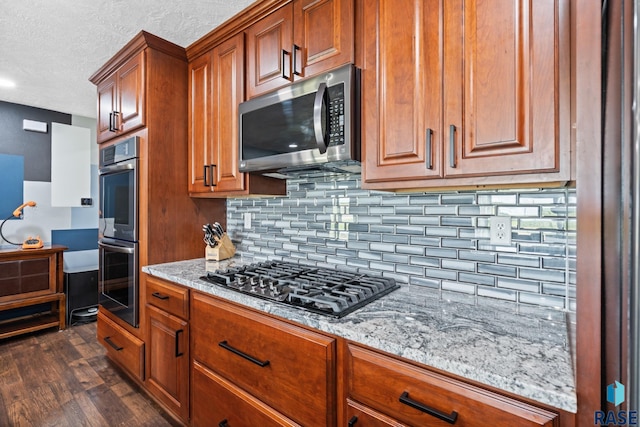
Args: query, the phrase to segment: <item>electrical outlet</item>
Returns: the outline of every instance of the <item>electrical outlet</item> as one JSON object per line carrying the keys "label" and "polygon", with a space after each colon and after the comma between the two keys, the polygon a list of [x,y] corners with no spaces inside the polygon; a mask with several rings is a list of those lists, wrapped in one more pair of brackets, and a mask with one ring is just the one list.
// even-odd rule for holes
{"label": "electrical outlet", "polygon": [[246,229],[250,229],[252,225],[252,215],[250,212],[246,212],[245,214],[244,212],[244,228]]}
{"label": "electrical outlet", "polygon": [[490,218],[490,243],[493,245],[500,245],[505,246],[511,244],[511,217],[507,216],[498,216]]}

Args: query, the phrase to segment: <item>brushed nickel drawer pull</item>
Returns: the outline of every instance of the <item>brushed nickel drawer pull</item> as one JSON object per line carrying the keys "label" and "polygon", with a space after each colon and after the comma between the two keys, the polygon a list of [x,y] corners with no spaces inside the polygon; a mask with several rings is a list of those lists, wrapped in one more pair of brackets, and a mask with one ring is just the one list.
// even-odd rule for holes
{"label": "brushed nickel drawer pull", "polygon": [[402,394],[399,399],[400,402],[411,407],[420,411],[428,414],[446,422],[450,424],[455,424],[458,414],[456,411],[452,411],[450,415],[429,407],[421,403],[409,398],[409,394],[405,390]]}
{"label": "brushed nickel drawer pull", "polygon": [[270,364],[270,360],[261,361],[235,348],[229,345],[226,340],[219,343],[219,346],[245,359],[261,367],[265,367]]}

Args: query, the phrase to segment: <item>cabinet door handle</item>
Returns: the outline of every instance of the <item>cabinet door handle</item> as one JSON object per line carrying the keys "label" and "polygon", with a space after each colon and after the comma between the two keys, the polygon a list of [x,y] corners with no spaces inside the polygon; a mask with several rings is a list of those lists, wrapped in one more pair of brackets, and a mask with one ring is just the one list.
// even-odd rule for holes
{"label": "cabinet door handle", "polygon": [[227,419],[223,419],[223,420],[219,422],[218,426],[221,427],[227,427],[228,425],[228,421]]}
{"label": "cabinet door handle", "polygon": [[108,131],[113,132],[115,132],[115,130],[113,122],[113,112],[110,112],[109,114]]}
{"label": "cabinet door handle", "polygon": [[210,166],[211,179],[211,183],[210,186],[215,187],[216,187],[215,178],[215,173],[214,169],[218,167],[216,166],[218,165],[212,164]]}
{"label": "cabinet door handle", "polygon": [[208,173],[209,165],[204,165],[203,176],[203,184],[206,188],[207,187],[209,186],[208,179]]}
{"label": "cabinet door handle", "polygon": [[432,136],[433,132],[431,128],[427,128],[426,133],[426,165],[427,169],[433,169],[432,156]]}
{"label": "cabinet door handle", "polygon": [[113,114],[113,126],[114,130],[112,131],[116,132],[120,130],[120,126],[121,124],[118,119],[120,116],[120,112],[118,111],[114,111]]}
{"label": "cabinet door handle", "polygon": [[356,423],[358,420],[357,416],[353,416],[348,422],[348,427],[353,427]]}
{"label": "cabinet door handle", "polygon": [[170,298],[168,295],[164,295],[158,292],[154,292],[153,291],[152,296],[161,300],[166,300]]}
{"label": "cabinet door handle", "polygon": [[176,358],[182,356],[184,353],[180,351],[179,338],[180,334],[184,332],[184,330],[182,329],[175,331],[175,356]]}
{"label": "cabinet door handle", "polygon": [[451,414],[446,414],[442,412],[435,409],[429,407],[421,403],[409,398],[408,392],[404,391],[399,399],[400,402],[413,408],[442,420],[450,424],[454,424],[456,422],[458,414],[456,411],[452,411]]}
{"label": "cabinet door handle", "polygon": [[105,343],[106,342],[113,348],[117,351],[119,351],[123,350],[123,347],[121,347],[116,344],[112,341],[110,336],[106,337],[104,339]]}
{"label": "cabinet door handle", "polygon": [[265,367],[270,364],[270,360],[261,361],[235,348],[229,345],[226,340],[219,343],[219,346],[245,359],[261,367]]}
{"label": "cabinet door handle", "polygon": [[[290,52],[289,52],[284,49],[282,49],[282,78],[291,81],[293,80],[292,75],[287,75],[286,70],[285,63],[285,57],[288,56],[291,58],[291,56]],[[289,64],[289,69],[291,72],[291,64]]]}
{"label": "cabinet door handle", "polygon": [[301,49],[298,45],[294,44],[293,44],[292,48],[293,54],[292,64],[293,68],[293,74],[295,75],[302,76],[302,72],[297,71],[297,52],[302,50]]}
{"label": "cabinet door handle", "polygon": [[456,155],[455,146],[455,135],[456,129],[455,125],[450,125],[449,137],[450,153],[450,167],[452,168],[456,168],[456,162],[455,153]]}

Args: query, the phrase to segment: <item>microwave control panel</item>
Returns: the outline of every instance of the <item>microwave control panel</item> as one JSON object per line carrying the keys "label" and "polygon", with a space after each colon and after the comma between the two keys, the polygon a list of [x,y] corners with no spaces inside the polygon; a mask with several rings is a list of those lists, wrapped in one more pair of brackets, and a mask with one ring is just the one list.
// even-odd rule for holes
{"label": "microwave control panel", "polygon": [[335,146],[344,145],[345,141],[345,111],[344,84],[342,83],[328,88],[329,100],[327,107],[328,109],[329,140],[327,146]]}

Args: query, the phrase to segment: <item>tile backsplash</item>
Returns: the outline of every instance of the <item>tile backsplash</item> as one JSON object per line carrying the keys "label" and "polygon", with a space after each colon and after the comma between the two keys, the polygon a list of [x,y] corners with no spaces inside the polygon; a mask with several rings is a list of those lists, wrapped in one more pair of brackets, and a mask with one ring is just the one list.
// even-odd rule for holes
{"label": "tile backsplash", "polygon": [[[305,263],[391,277],[404,286],[421,286],[523,304],[550,307],[575,312],[576,264],[576,194],[574,188],[489,190],[465,191],[398,193],[362,190],[360,175],[344,175],[321,178],[288,180],[286,197],[235,198],[227,200],[227,228],[240,254],[248,254],[259,260],[295,260]],[[490,243],[489,221],[492,216],[511,216],[512,242],[507,246],[497,246]],[[252,228],[244,229],[244,213],[251,213]]]}

